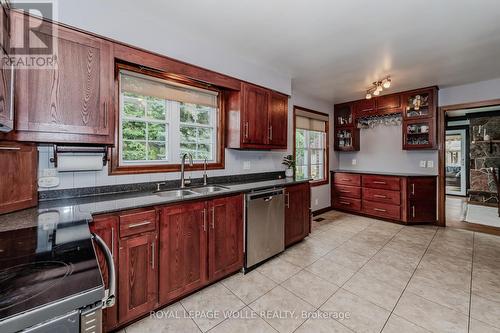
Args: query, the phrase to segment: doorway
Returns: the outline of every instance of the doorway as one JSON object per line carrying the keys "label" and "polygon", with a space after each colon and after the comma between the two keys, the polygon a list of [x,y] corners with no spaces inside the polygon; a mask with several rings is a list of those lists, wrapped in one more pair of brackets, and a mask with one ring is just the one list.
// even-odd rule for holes
{"label": "doorway", "polygon": [[451,226],[470,230],[500,234],[499,172],[500,168],[500,100],[489,101],[441,107],[439,114],[439,173],[439,224],[443,226]]}
{"label": "doorway", "polygon": [[446,139],[445,143],[446,151],[446,194],[451,195],[466,196],[466,182],[468,169],[466,163],[467,150],[466,139],[466,129],[461,129],[457,130],[446,130]]}

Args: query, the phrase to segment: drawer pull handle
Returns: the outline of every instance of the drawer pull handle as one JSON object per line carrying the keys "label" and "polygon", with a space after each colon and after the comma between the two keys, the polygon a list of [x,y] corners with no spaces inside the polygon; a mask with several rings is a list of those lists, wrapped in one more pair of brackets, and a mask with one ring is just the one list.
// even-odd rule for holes
{"label": "drawer pull handle", "polygon": [[151,221],[146,221],[142,222],[133,224],[131,224],[127,227],[130,229],[143,226],[150,224],[151,224]]}
{"label": "drawer pull handle", "polygon": [[345,190],[341,190],[338,192],[343,193],[349,193],[352,191]]}
{"label": "drawer pull handle", "polygon": [[415,211],[415,207],[413,204],[412,209],[412,216],[414,219],[416,214]]}
{"label": "drawer pull handle", "polygon": [[349,202],[345,202],[341,201],[340,204],[347,205],[351,205],[351,203]]}
{"label": "drawer pull handle", "polygon": [[344,178],[340,180],[344,181],[351,181],[351,179],[347,178]]}
{"label": "drawer pull handle", "polygon": [[377,198],[387,198],[387,196],[385,195],[381,195],[375,194],[374,197]]}
{"label": "drawer pull handle", "polygon": [[387,212],[387,210],[378,208],[374,208],[375,211],[382,212]]}
{"label": "drawer pull handle", "polygon": [[384,181],[373,181],[374,184],[381,184],[383,185],[388,184]]}

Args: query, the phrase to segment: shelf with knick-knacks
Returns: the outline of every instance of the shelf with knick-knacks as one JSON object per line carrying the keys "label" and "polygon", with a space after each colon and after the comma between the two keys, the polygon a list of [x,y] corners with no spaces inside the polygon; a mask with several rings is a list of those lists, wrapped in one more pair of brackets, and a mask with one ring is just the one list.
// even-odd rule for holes
{"label": "shelf with knick-knacks", "polygon": [[337,151],[359,151],[359,129],[355,128],[340,128],[335,130],[335,138],[334,143],[335,141],[334,149]]}
{"label": "shelf with knick-knacks", "polygon": [[436,88],[427,88],[425,89],[417,90],[409,92],[403,93],[402,97],[403,103],[403,118],[408,120],[413,119],[422,119],[435,117],[436,110],[436,106],[435,102],[437,94]]}
{"label": "shelf with knick-knacks", "polygon": [[335,126],[336,128],[343,127],[353,127],[354,125],[354,115],[353,113],[354,111],[351,103],[346,103],[344,104],[340,104],[335,106],[335,110],[334,115],[335,119]]}
{"label": "shelf with knick-knacks", "polygon": [[434,118],[429,119],[420,119],[408,120],[404,122],[403,129],[403,149],[407,150],[420,149],[435,149],[435,141]]}

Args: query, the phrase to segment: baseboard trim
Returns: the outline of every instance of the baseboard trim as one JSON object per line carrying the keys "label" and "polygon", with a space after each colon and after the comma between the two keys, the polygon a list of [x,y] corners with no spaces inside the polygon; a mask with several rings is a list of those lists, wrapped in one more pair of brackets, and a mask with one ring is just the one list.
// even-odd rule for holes
{"label": "baseboard trim", "polygon": [[330,205],[329,207],[326,207],[312,212],[312,215],[313,217],[324,213],[329,211],[333,209]]}

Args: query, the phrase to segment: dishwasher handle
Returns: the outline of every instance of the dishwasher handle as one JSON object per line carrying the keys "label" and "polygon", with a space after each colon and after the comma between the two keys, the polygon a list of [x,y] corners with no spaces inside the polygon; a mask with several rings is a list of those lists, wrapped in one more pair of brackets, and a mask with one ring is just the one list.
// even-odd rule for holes
{"label": "dishwasher handle", "polygon": [[284,194],[284,190],[285,189],[282,188],[278,189],[274,189],[257,192],[250,193],[246,195],[246,200],[249,201],[260,199],[264,198],[264,201],[271,201],[273,197],[277,196],[282,195]]}

